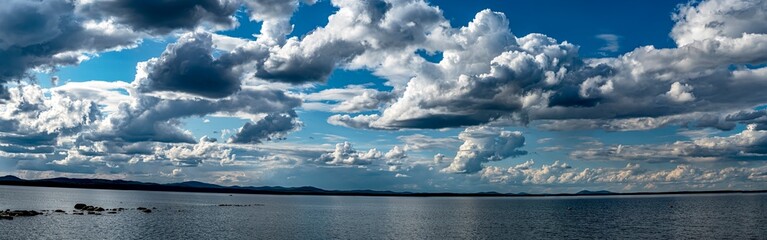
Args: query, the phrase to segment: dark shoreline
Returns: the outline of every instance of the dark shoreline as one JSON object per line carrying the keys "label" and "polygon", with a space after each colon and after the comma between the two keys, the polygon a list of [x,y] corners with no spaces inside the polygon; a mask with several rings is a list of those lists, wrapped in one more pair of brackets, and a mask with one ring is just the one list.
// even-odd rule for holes
{"label": "dark shoreline", "polygon": [[406,192],[363,190],[351,190],[347,191],[335,190],[326,190],[313,187],[260,187],[222,186],[198,182],[188,182],[165,184],[118,180],[61,178],[30,180],[26,180],[11,176],[0,177],[0,185],[38,187],[74,188],[89,189],[154,191],[173,192],[225,193],[236,194],[296,195],[339,196],[376,196],[399,197],[557,197],[580,196],[633,196],[656,195],[681,195],[704,194],[734,194],[767,193],[767,190],[729,190],[695,191],[655,192],[638,192],[620,193],[604,191],[583,191],[576,193],[541,194],[519,193],[480,192],[476,193],[440,193]]}

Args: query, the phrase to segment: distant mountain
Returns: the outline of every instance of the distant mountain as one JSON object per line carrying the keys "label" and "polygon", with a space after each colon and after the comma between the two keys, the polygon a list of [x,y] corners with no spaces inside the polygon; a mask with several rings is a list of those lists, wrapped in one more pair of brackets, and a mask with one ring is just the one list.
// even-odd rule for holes
{"label": "distant mountain", "polygon": [[580,195],[610,195],[615,194],[615,193],[608,191],[604,190],[596,191],[594,191],[583,190],[575,194]]}
{"label": "distant mountain", "polygon": [[197,181],[188,181],[186,182],[166,184],[164,185],[169,186],[174,186],[185,187],[204,188],[222,188],[222,186],[217,185],[213,184],[205,183]]}
{"label": "distant mountain", "polygon": [[334,190],[327,190],[309,186],[297,187],[264,186],[260,187],[248,186],[223,186],[195,181],[191,181],[176,183],[164,184],[119,180],[95,179],[60,178],[25,180],[9,175],[0,177],[0,185],[9,185],[43,187],[77,188],[96,189],[133,190],[156,191],[197,192],[226,193],[258,194],[293,195],[330,195],[353,196],[407,196],[411,197],[462,196],[487,197],[523,197],[546,196],[598,196],[623,195],[683,194],[714,193],[742,193],[767,192],[767,190],[757,191],[744,191],[732,190],[718,191],[652,192],[618,193],[603,190],[597,191],[584,190],[577,193],[544,194],[516,193],[481,192],[473,193],[426,193],[402,192],[367,190],[350,190],[346,191]]}
{"label": "distant mountain", "polygon": [[1,177],[0,176],[0,181],[23,181],[23,180],[15,176],[9,175]]}

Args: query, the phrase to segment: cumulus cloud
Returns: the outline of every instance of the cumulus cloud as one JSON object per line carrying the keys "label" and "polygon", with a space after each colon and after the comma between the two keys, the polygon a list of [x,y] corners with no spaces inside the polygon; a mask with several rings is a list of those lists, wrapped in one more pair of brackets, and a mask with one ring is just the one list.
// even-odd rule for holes
{"label": "cumulus cloud", "polygon": [[55,145],[59,136],[76,134],[86,126],[94,123],[102,116],[95,102],[87,99],[70,98],[69,96],[55,92],[50,93],[50,96],[46,96],[44,91],[37,85],[24,85],[9,89],[9,98],[4,104],[0,105],[0,143],[6,144],[5,147],[34,147],[33,152],[41,147],[45,148]]}
{"label": "cumulus cloud", "polygon": [[481,175],[482,179],[494,183],[514,185],[550,185],[618,184],[623,186],[622,190],[631,190],[633,185],[640,185],[641,188],[654,190],[659,186],[672,186],[669,190],[673,190],[675,186],[684,185],[695,188],[715,188],[718,183],[720,187],[730,185],[734,183],[760,183],[766,180],[764,176],[766,168],[762,166],[756,167],[741,167],[707,168],[697,167],[687,164],[681,164],[672,169],[666,170],[654,170],[642,168],[639,164],[628,164],[622,168],[589,168],[579,169],[572,167],[566,163],[557,161],[551,164],[543,164],[539,167],[534,166],[535,162],[531,160],[505,169],[498,167],[491,166],[482,170]]}
{"label": "cumulus cloud", "polygon": [[[290,23],[290,19],[299,6],[299,0],[246,0],[245,3],[250,11],[250,19],[257,21],[262,22],[261,30],[257,40],[268,45],[275,45],[284,44],[285,40],[285,36],[292,32],[294,26]],[[308,4],[313,4],[314,0],[305,0],[301,2]]]}
{"label": "cumulus cloud", "polygon": [[[301,105],[301,100],[283,91],[263,86],[242,87],[239,67],[252,60],[233,51],[213,57],[215,41],[231,41],[202,30],[181,35],[176,43],[170,44],[161,56],[139,64],[134,83],[93,81],[87,82],[72,82],[46,90],[24,84],[3,93],[10,101],[2,105],[5,117],[2,121],[2,156],[15,159],[18,169],[43,171],[48,170],[84,173],[144,173],[157,166],[195,167],[208,160],[228,166],[235,162],[231,150],[208,138],[198,141],[183,126],[182,119],[212,115],[243,118],[252,120],[230,138],[233,143],[255,143],[280,138],[300,125],[294,110]],[[128,1],[86,1],[78,2],[49,0],[36,2],[15,1],[0,7],[0,11],[16,12],[29,17],[44,15],[57,24],[43,24],[27,32],[2,31],[0,50],[22,54],[3,58],[12,69],[1,69],[3,82],[21,79],[30,69],[53,68],[61,64],[75,63],[99,52],[135,46],[144,37],[172,32],[178,29],[225,28],[234,24],[232,15],[239,6],[239,1],[162,1],[146,3],[158,7],[151,10],[179,7],[174,13],[165,15],[137,8],[142,4]],[[40,58],[49,57],[38,62],[9,64],[13,61],[29,61],[34,59],[23,55],[27,48]],[[68,63],[52,61],[66,57],[75,59]],[[235,41],[235,45],[248,44],[248,41]]]}
{"label": "cumulus cloud", "polygon": [[[180,128],[178,119],[194,116],[203,116],[211,114],[222,114],[232,116],[243,114],[247,117],[260,114],[288,112],[302,104],[300,99],[286,95],[283,91],[277,90],[244,89],[235,94],[225,98],[215,100],[199,98],[185,99],[164,99],[157,97],[143,95],[128,103],[121,103],[118,111],[109,115],[107,119],[99,124],[98,130],[86,136],[93,140],[146,141],[171,142],[185,142],[189,143],[196,142],[188,131]],[[251,104],[255,102],[261,103],[256,105]],[[248,126],[249,129],[256,126]]]}
{"label": "cumulus cloud", "polygon": [[375,113],[370,115],[358,115],[353,117],[349,115],[334,115],[328,118],[327,121],[329,124],[353,128],[371,129],[375,129],[375,127],[371,126],[371,123],[381,117]]}
{"label": "cumulus cloud", "polygon": [[52,70],[61,65],[73,65],[89,58],[89,55],[100,52],[132,47],[140,41],[137,34],[129,30],[116,28],[113,24],[107,21],[100,21],[84,18],[77,13],[77,7],[72,1],[60,0],[28,1],[22,0],[6,1],[0,8],[0,53],[3,57],[0,61],[0,84],[4,85],[0,93],[0,97],[8,99],[8,94],[5,88],[5,83],[22,79],[30,76],[29,71],[33,69],[42,70]]}
{"label": "cumulus cloud", "polygon": [[600,160],[658,161],[708,162],[719,161],[758,161],[767,159],[767,131],[757,129],[753,123],[741,132],[730,136],[722,137],[718,136],[697,138],[691,141],[679,141],[669,144],[616,145],[576,150],[571,153],[571,157],[577,159]]}
{"label": "cumulus cloud", "polygon": [[146,31],[156,34],[166,34],[175,30],[182,29],[192,30],[200,25],[207,24],[220,28],[231,28],[237,23],[233,15],[240,6],[240,0],[169,0],[147,1],[119,0],[97,0],[95,1],[83,1],[82,11],[94,18],[110,18],[119,23],[140,31]]}
{"label": "cumulus cloud", "polygon": [[696,41],[703,41],[716,38],[737,38],[750,33],[757,33],[762,34],[767,32],[767,2],[760,1],[709,0],[700,2],[692,2],[682,6],[677,13],[673,15],[677,22],[672,30],[670,35],[673,37],[679,46],[687,45]]}
{"label": "cumulus cloud", "polygon": [[140,63],[136,81],[138,82],[139,90],[144,92],[161,91],[173,91],[184,92],[212,98],[219,98],[229,96],[241,88],[240,75],[232,69],[236,63],[231,62],[225,55],[215,60],[212,55],[213,47],[211,34],[203,32],[197,32],[183,35],[175,44],[170,44],[160,57],[151,59],[146,62]]}
{"label": "cumulus cloud", "polygon": [[372,90],[374,91],[365,91],[360,95],[355,96],[350,99],[346,100],[342,102],[337,106],[334,107],[330,110],[340,112],[357,112],[369,110],[373,110],[377,109],[384,104],[390,102],[393,98],[394,95],[389,92],[383,92]]}
{"label": "cumulus cloud", "polygon": [[[154,35],[163,35],[179,29],[191,30],[201,26],[209,26],[208,29],[219,29],[233,27],[236,23],[233,15],[240,5],[240,1],[220,0],[205,0],[179,1],[173,0],[149,1],[107,0],[85,1],[51,0],[35,1],[14,0],[6,2],[0,8],[0,55],[4,56],[0,61],[0,84],[31,77],[30,70],[54,70],[59,66],[77,64],[94,56],[101,52],[118,50],[135,47],[146,37]],[[7,92],[3,89],[0,96],[7,98]]]}
{"label": "cumulus cloud", "polygon": [[302,125],[300,121],[298,121],[296,113],[292,111],[285,113],[271,113],[254,123],[248,122],[235,133],[228,141],[231,143],[260,143],[264,141],[269,141],[283,138],[289,132],[297,130]]}
{"label": "cumulus cloud", "polygon": [[268,80],[295,83],[303,83],[315,81],[325,81],[334,68],[341,65],[352,65],[351,61],[358,61],[359,67],[367,65],[361,60],[367,56],[394,49],[401,49],[409,46],[416,42],[426,42],[425,34],[445,21],[440,11],[422,1],[389,2],[381,1],[331,1],[333,5],[340,9],[330,17],[327,25],[312,32],[301,39],[294,37],[289,39],[280,47],[274,50],[270,50],[271,54],[263,61],[257,63],[256,77]]}
{"label": "cumulus cloud", "polygon": [[726,115],[725,120],[738,123],[753,125],[754,128],[758,130],[767,130],[767,110],[743,110]]}
{"label": "cumulus cloud", "polygon": [[[378,58],[366,58],[373,53],[368,51],[351,59],[349,64],[372,67],[375,73],[388,78],[398,91],[396,100],[382,107],[381,113],[358,115],[334,115],[327,121],[342,126],[381,129],[414,128],[436,128],[470,126],[496,121],[524,124],[535,121],[580,120],[609,121],[619,119],[658,118],[680,115],[719,112],[750,108],[765,102],[767,98],[751,90],[764,87],[765,68],[732,67],[765,63],[763,43],[767,38],[759,26],[749,28],[746,19],[763,20],[763,8],[755,7],[758,3],[736,0],[718,0],[691,4],[682,8],[675,18],[677,22],[672,35],[684,29],[704,26],[701,20],[696,20],[700,12],[719,16],[724,24],[712,24],[723,29],[733,25],[732,32],[722,30],[703,35],[699,41],[686,41],[677,48],[659,49],[652,46],[641,47],[615,58],[585,59],[579,56],[577,46],[565,41],[561,42],[542,34],[515,36],[508,29],[508,20],[503,14],[487,10],[479,12],[468,25],[460,28],[451,28],[440,25],[422,33],[424,41],[408,41],[413,47],[444,54],[440,63],[424,61],[410,51],[377,51]],[[409,69],[411,74],[403,74],[389,69]],[[380,64],[369,64],[376,59]]]}
{"label": "cumulus cloud", "polygon": [[393,160],[397,161],[396,160],[407,158],[406,149],[406,148],[398,146],[394,146],[393,148],[384,155],[387,159]]}
{"label": "cumulus cloud", "polygon": [[375,148],[368,149],[367,151],[361,151],[355,150],[350,142],[344,141],[344,142],[335,144],[335,149],[331,152],[327,152],[315,159],[310,160],[313,162],[321,163],[329,165],[355,165],[359,166],[366,165],[373,165],[382,166],[381,170],[392,171],[398,171],[404,168],[412,167],[415,163],[408,162],[408,150],[406,146],[393,146],[389,151],[383,152]]}
{"label": "cumulus cloud", "polygon": [[674,82],[668,92],[666,92],[666,96],[670,98],[672,101],[679,102],[685,102],[694,101],[695,99],[694,95],[690,92],[693,90],[693,87],[688,84],[681,84],[678,82]]}
{"label": "cumulus cloud", "polygon": [[155,157],[160,158],[164,158],[168,159],[177,166],[196,166],[206,160],[219,162],[222,165],[234,163],[236,155],[232,153],[232,149],[215,143],[214,139],[208,138],[207,136],[200,139],[197,144],[191,145],[175,145],[164,151],[156,151]]}
{"label": "cumulus cloud", "polygon": [[481,171],[483,167],[482,164],[487,162],[498,161],[511,157],[522,156],[528,152],[518,149],[524,147],[525,139],[520,132],[505,131],[497,128],[487,127],[482,127],[471,127],[466,129],[457,137],[465,142],[460,146],[456,155],[451,164],[441,171],[452,173],[475,173]]}
{"label": "cumulus cloud", "polygon": [[372,164],[374,160],[382,159],[383,153],[374,148],[370,149],[366,152],[359,152],[353,149],[352,144],[348,142],[337,143],[333,152],[323,154],[316,160],[322,163],[336,165],[367,165]]}
{"label": "cumulus cloud", "polygon": [[48,163],[40,164],[42,159],[19,161],[19,169],[36,170],[54,170],[62,172],[105,173],[139,173],[164,175],[163,170],[178,168],[226,166],[235,162],[235,156],[232,149],[220,144],[209,141],[205,136],[196,143],[184,144],[173,144],[150,142],[129,143],[80,141],[75,145],[66,151],[66,155],[62,157],[51,155],[54,159]]}
{"label": "cumulus cloud", "polygon": [[433,156],[433,160],[435,164],[439,164],[443,162],[444,161],[446,156],[444,154],[438,153]]}

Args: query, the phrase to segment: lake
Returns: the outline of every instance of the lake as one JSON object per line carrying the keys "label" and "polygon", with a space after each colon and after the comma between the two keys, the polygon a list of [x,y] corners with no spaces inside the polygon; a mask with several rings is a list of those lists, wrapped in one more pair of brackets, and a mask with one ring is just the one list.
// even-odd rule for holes
{"label": "lake", "polygon": [[[32,217],[17,217],[13,220],[0,220],[0,239],[585,239],[767,239],[767,194],[727,194],[693,195],[545,197],[361,197],[339,196],[290,196],[102,190],[0,186],[0,209],[23,210],[66,210],[69,214],[50,214]],[[130,209],[117,214],[91,215],[71,215],[75,203],[82,203],[110,208],[154,207],[152,214]],[[219,206],[221,204],[252,205],[243,207]]]}

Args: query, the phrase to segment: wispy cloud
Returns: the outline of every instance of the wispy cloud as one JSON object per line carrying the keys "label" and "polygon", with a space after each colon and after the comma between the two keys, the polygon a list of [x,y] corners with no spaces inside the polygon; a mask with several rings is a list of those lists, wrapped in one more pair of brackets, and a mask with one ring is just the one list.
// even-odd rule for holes
{"label": "wispy cloud", "polygon": [[619,41],[621,37],[617,35],[613,34],[599,34],[595,36],[595,37],[604,41],[605,41],[605,45],[598,49],[601,51],[614,53],[619,51],[620,49],[620,45]]}

